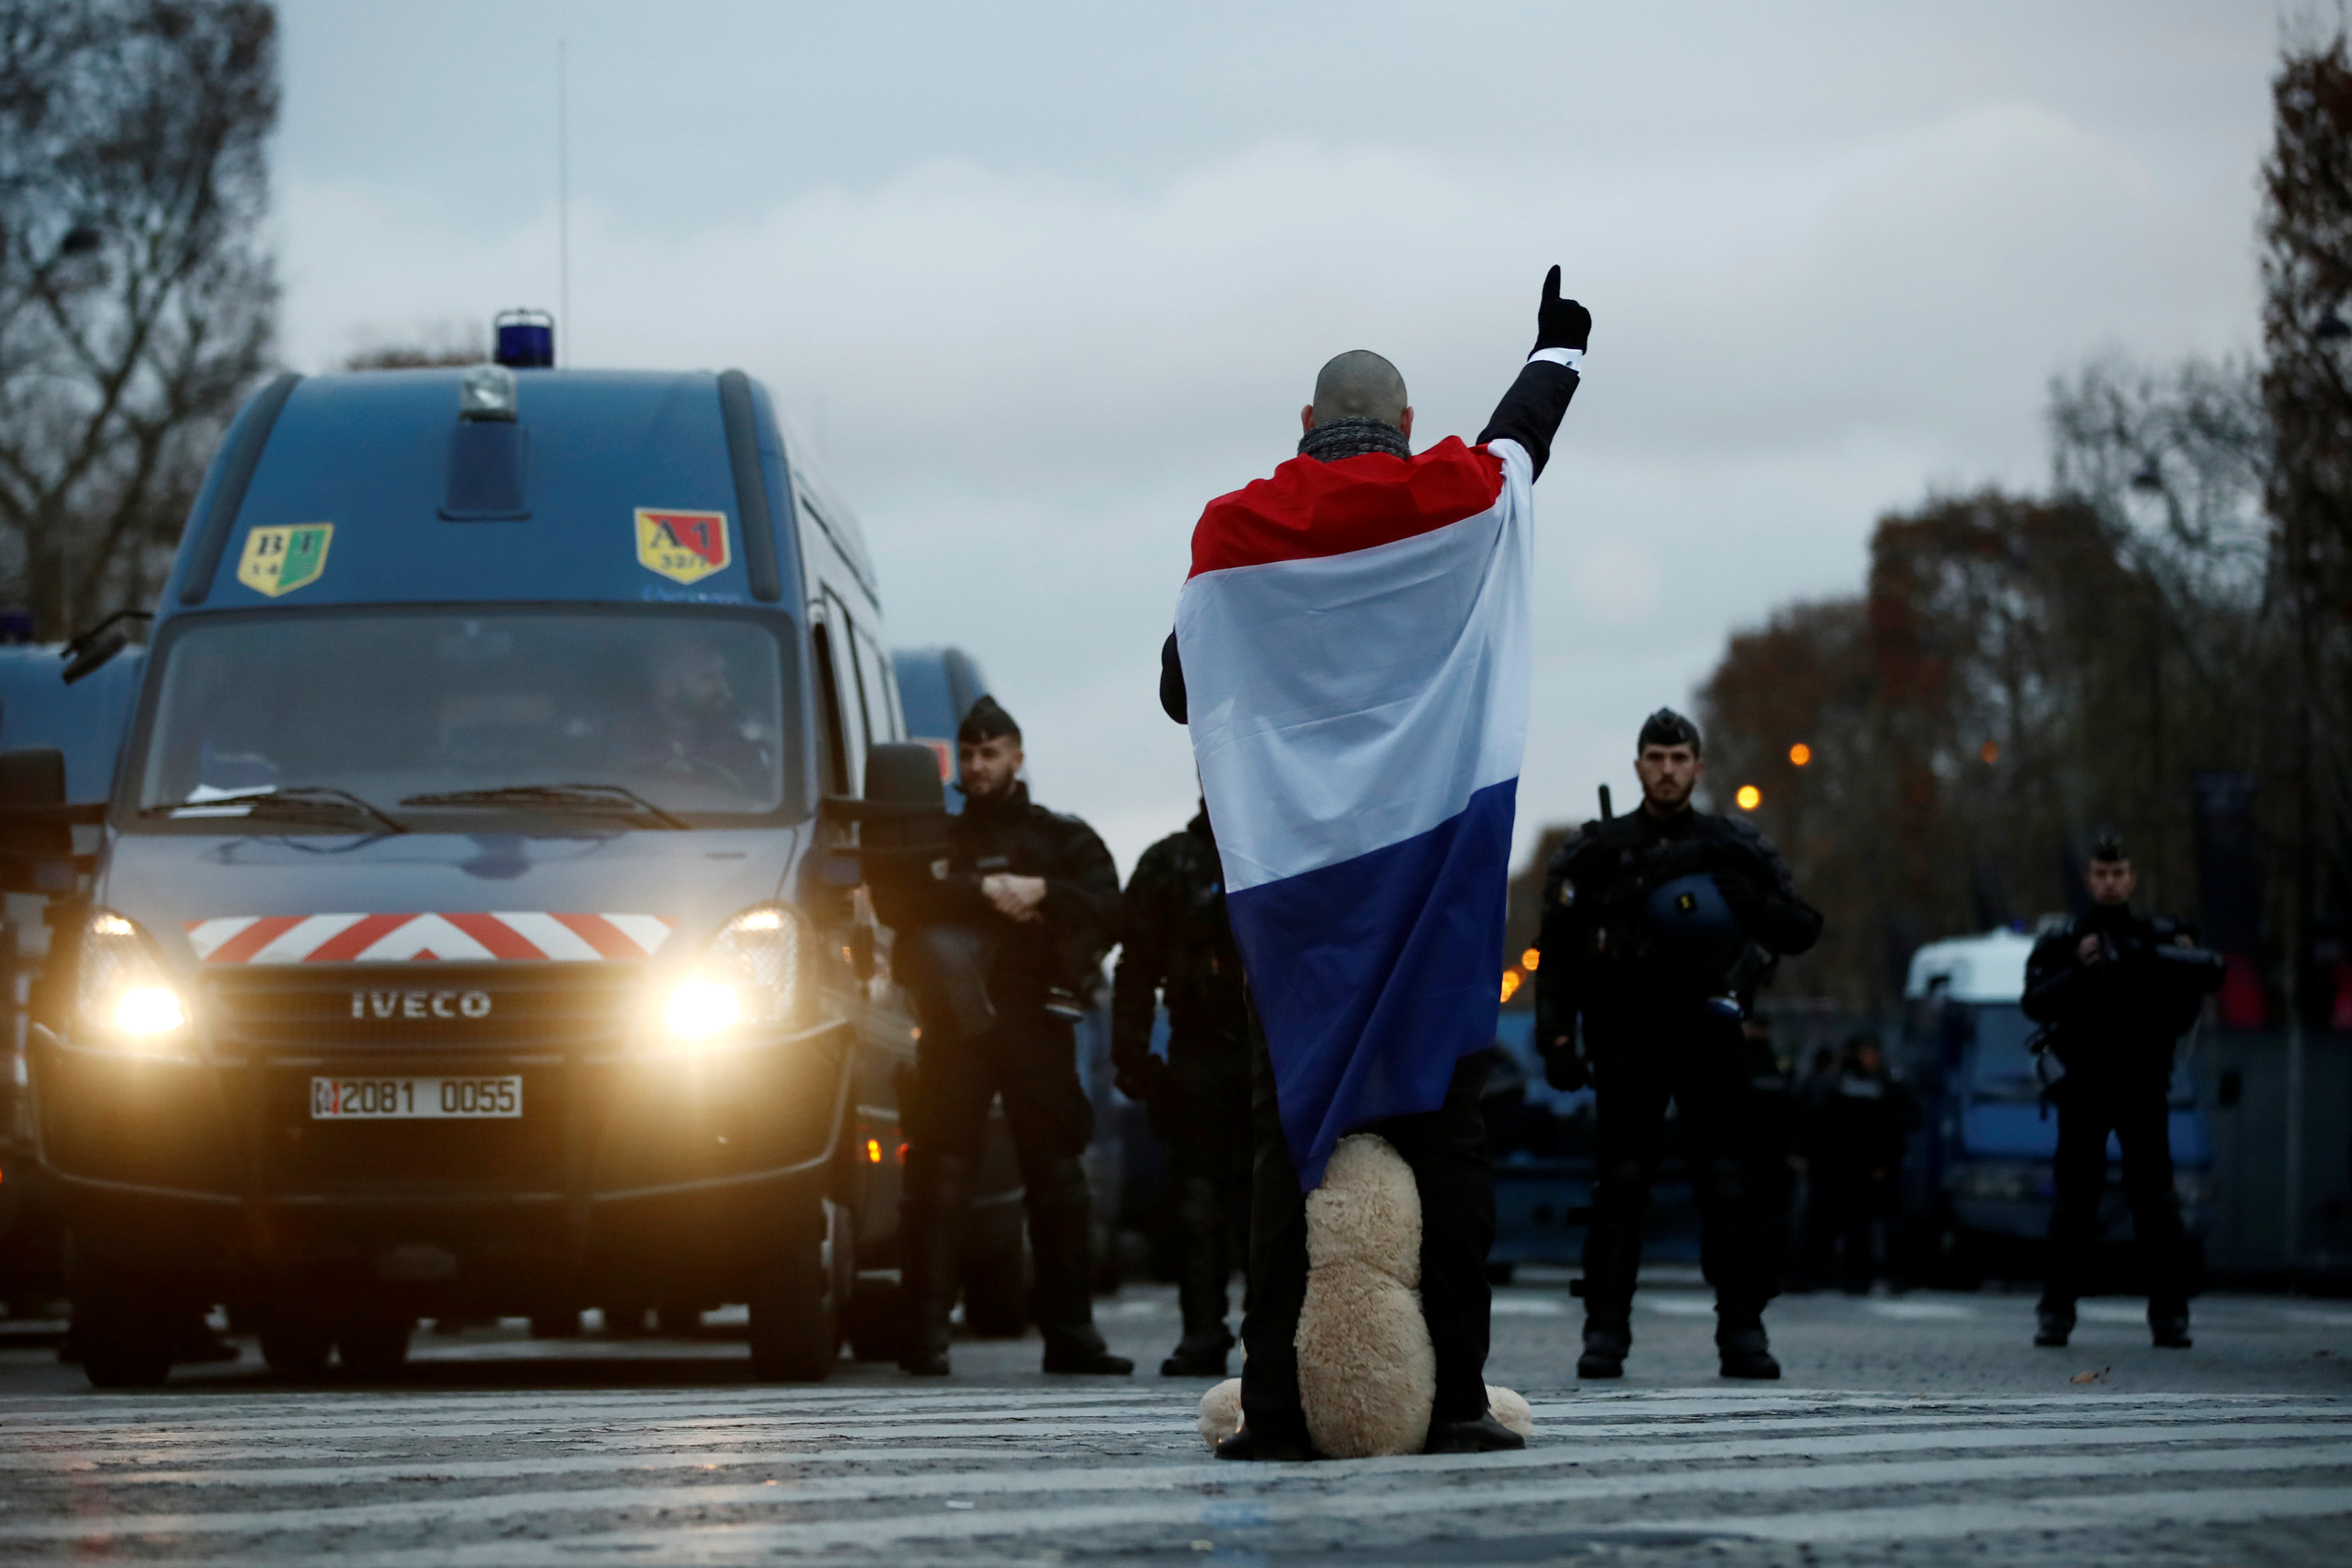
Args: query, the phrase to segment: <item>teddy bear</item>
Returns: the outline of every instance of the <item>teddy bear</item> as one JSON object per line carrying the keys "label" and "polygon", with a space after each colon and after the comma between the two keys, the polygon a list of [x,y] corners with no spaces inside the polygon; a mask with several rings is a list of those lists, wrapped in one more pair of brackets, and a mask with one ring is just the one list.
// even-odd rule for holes
{"label": "teddy bear", "polygon": [[[1323,1184],[1306,1197],[1308,1274],[1296,1339],[1300,1395],[1310,1438],[1318,1452],[1332,1458],[1419,1453],[1427,1438],[1435,1389],[1435,1358],[1417,1294],[1422,1234],[1420,1198],[1411,1169],[1391,1145],[1375,1134],[1357,1134],[1340,1140],[1328,1165]],[[1241,1425],[1240,1379],[1228,1379],[1208,1391],[1200,1406],[1200,1434],[1212,1448]],[[1487,1385],[1488,1403],[1496,1419],[1525,1437],[1533,1428],[1527,1400],[1512,1390]]]}

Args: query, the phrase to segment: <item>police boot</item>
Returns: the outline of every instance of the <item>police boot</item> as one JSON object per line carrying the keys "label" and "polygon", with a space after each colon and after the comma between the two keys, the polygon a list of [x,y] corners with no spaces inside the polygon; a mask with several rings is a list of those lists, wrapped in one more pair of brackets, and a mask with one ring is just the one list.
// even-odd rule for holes
{"label": "police boot", "polygon": [[1737,1318],[1720,1319],[1717,1334],[1720,1375],[1728,1378],[1757,1380],[1778,1380],[1781,1375],[1780,1365],[1769,1350],[1769,1341],[1759,1314],[1743,1314]]}
{"label": "police boot", "polygon": [[2194,1343],[2189,1333],[2189,1321],[2187,1303],[2179,1301],[2151,1301],[2147,1315],[2153,1347],[2189,1349]]}
{"label": "police boot", "polygon": [[2074,1306],[2071,1301],[2058,1302],[2044,1299],[2036,1308],[2036,1332],[2032,1342],[2037,1347],[2062,1348],[2066,1347],[2076,1319]]}
{"label": "police boot", "polygon": [[1090,1205],[1083,1166],[1076,1157],[1053,1161],[1028,1189],[1028,1213],[1034,1261],[1034,1315],[1045,1342],[1043,1370],[1053,1374],[1127,1375],[1133,1371],[1132,1360],[1110,1354],[1091,1316]]}
{"label": "police boot", "polygon": [[1580,1378],[1614,1378],[1622,1376],[1624,1359],[1630,1349],[1630,1331],[1626,1322],[1597,1321],[1588,1316],[1583,1333],[1583,1351],[1578,1363],[1577,1375]]}
{"label": "police boot", "polygon": [[902,1207],[902,1328],[898,1364],[903,1372],[917,1375],[948,1375],[950,1316],[957,1293],[961,1226],[970,1178],[970,1162],[958,1156],[916,1153],[917,1176]]}
{"label": "police boot", "polygon": [[1179,1296],[1183,1325],[1181,1343],[1160,1366],[1161,1375],[1225,1377],[1228,1354],[1235,1341],[1225,1324],[1228,1279],[1221,1215],[1213,1184],[1201,1177],[1185,1178],[1178,1191],[1177,1216],[1181,1256],[1179,1276]]}

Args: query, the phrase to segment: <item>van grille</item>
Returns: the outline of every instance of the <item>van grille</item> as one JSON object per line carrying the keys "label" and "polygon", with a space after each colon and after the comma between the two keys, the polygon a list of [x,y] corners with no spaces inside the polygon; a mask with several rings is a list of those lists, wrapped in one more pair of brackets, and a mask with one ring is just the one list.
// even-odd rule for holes
{"label": "van grille", "polygon": [[361,1051],[572,1051],[616,1045],[630,1020],[643,973],[640,965],[616,963],[340,966],[294,973],[263,971],[211,976],[206,1009],[217,1043],[272,1054]]}

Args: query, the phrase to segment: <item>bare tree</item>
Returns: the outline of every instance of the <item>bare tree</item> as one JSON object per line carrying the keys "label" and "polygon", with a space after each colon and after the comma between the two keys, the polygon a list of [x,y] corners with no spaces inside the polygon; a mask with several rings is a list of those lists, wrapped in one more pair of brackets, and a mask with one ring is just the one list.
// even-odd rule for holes
{"label": "bare tree", "polygon": [[53,636],[151,593],[226,423],[270,360],[278,288],[258,231],[268,196],[264,146],[278,112],[276,16],[257,0],[0,0],[0,538],[14,553],[0,570],[15,578],[42,635]]}
{"label": "bare tree", "polygon": [[2273,82],[2274,140],[2263,166],[2264,402],[2274,434],[2267,499],[2273,524],[2269,589],[2273,619],[2289,643],[2284,666],[2295,718],[2285,740],[2293,768],[2291,987],[2301,996],[2322,988],[2303,984],[2308,971],[2345,953],[2352,901],[2345,864],[2352,839],[2352,50],[2341,31],[2330,39],[2289,45]]}

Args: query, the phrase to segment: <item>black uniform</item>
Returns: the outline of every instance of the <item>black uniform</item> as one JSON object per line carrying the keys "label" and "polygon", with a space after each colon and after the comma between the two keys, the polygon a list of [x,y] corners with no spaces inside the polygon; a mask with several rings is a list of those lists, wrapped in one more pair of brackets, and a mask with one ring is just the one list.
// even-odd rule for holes
{"label": "black uniform", "polygon": [[1587,1336],[1613,1335],[1619,1358],[1630,1338],[1630,1308],[1639,1268],[1642,1226],[1659,1160],[1668,1101],[1678,1106],[1684,1157],[1702,1214],[1702,1271],[1717,1294],[1718,1343],[1752,1333],[1761,1352],[1761,1309],[1776,1291],[1777,1251],[1759,1181],[1751,1068],[1738,1018],[1773,956],[1804,952],[1818,936],[1822,917],[1796,897],[1788,870],[1769,841],[1745,823],[1685,809],[1662,820],[1644,808],[1604,822],[1589,822],[1556,852],[1548,866],[1538,979],[1538,1039],[1557,1082],[1589,1073],[1596,1092],[1594,1216],[1583,1255]]}
{"label": "black uniform", "polygon": [[[2042,937],[2029,958],[2023,1009],[2030,1018],[2053,1026],[2047,1045],[2065,1070],[2049,1093],[2060,1114],[2049,1271],[2042,1309],[2070,1328],[2087,1253],[2096,1235],[2110,1131],[2121,1145],[2124,1187],[2147,1276],[2151,1324],[2177,1323],[2184,1338],[2191,1281],[2168,1143],[2168,1090],[2176,1042],[2195,1020],[2203,995],[2220,984],[2221,965],[2170,921],[2141,919],[2123,905],[2096,906]],[[2085,964],[2079,952],[2085,936],[2099,943],[2099,960]]]}
{"label": "black uniform", "polygon": [[[1035,1271],[1033,1311],[1046,1342],[1047,1361],[1101,1351],[1104,1343],[1092,1324],[1088,1240],[1090,1199],[1081,1156],[1093,1134],[1093,1111],[1077,1073],[1072,1022],[1047,1007],[1073,980],[1081,952],[1097,961],[1117,936],[1120,899],[1115,865],[1101,841],[1082,821],[1038,807],[1017,781],[1004,799],[971,800],[949,826],[949,855],[925,876],[874,883],[877,915],[897,931],[901,976],[910,983],[923,1024],[914,1095],[902,1108],[909,1141],[903,1281],[913,1325],[908,1361],[944,1354],[955,1294],[960,1219],[992,1101],[1001,1093],[1022,1169]],[[982,878],[997,872],[1045,878],[1047,890],[1037,919],[1016,922],[1000,914],[982,893]]]}
{"label": "black uniform", "polygon": [[[1220,1375],[1234,1338],[1226,1328],[1227,1287],[1233,1270],[1246,1262],[1252,1159],[1248,1009],[1240,956],[1227,918],[1222,867],[1204,808],[1185,829],[1155,843],[1140,857],[1124,895],[1122,947],[1114,984],[1112,1053],[1120,1091],[1149,1106],[1153,1129],[1170,1145],[1183,1338],[1162,1372]],[[1157,1004],[1164,999],[1171,1035],[1165,1061],[1150,1052]]]}
{"label": "black uniform", "polygon": [[1885,1232],[1884,1267],[1891,1274],[1894,1250],[1892,1226],[1897,1217],[1900,1171],[1909,1132],[1918,1124],[1916,1105],[1906,1085],[1892,1079],[1883,1067],[1874,1072],[1851,1061],[1811,1106],[1803,1135],[1810,1181],[1808,1261],[1825,1267],[1832,1244],[1843,1239],[1843,1287],[1850,1293],[1865,1293],[1874,1276],[1874,1231]]}

